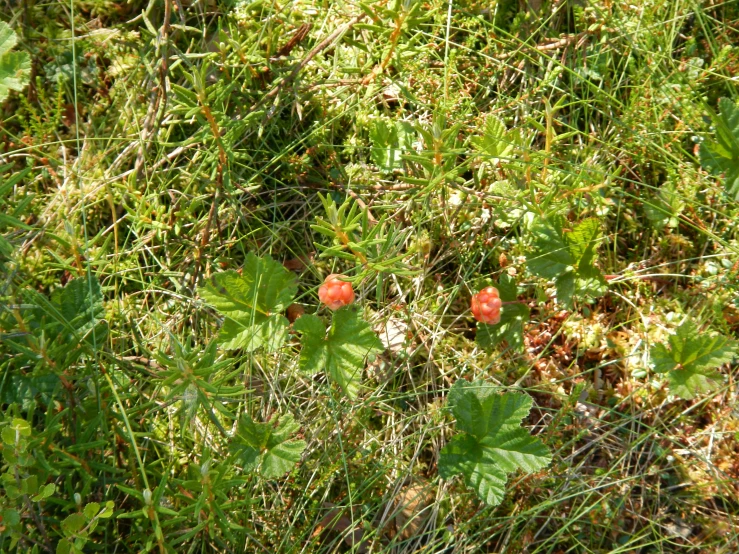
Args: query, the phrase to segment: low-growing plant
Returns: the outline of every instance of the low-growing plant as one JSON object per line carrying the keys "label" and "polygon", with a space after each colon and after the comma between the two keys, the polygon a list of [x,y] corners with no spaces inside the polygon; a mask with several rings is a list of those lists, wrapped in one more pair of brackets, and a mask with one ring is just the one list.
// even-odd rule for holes
{"label": "low-growing plant", "polygon": [[693,321],[686,319],[668,339],[669,348],[665,343],[654,344],[649,352],[655,373],[666,376],[670,392],[684,399],[693,399],[699,394],[711,392],[723,383],[723,375],[717,370],[720,366],[730,363],[739,353],[739,343],[720,335],[711,336],[701,333]]}
{"label": "low-growing plant", "polygon": [[611,2],[450,2],[417,0],[312,2],[87,0],[83,2],[6,2],[0,12],[0,536],[0,552],[350,552],[404,553],[731,552],[739,541],[736,388],[739,320],[739,111],[736,105],[736,3],[648,2],[635,6]]}
{"label": "low-growing plant", "polygon": [[520,427],[521,421],[528,416],[533,402],[526,394],[508,392],[501,394],[495,387],[480,381],[472,382],[461,380],[456,382],[449,392],[448,405],[455,417],[457,428],[460,432],[442,449],[439,459],[439,473],[445,480],[461,473],[466,484],[474,490],[483,501],[490,505],[497,505],[502,501],[508,474],[520,468],[528,472],[533,472],[548,466],[551,460],[550,453],[541,441],[530,436],[526,430]]}
{"label": "low-growing plant", "polygon": [[17,43],[17,35],[4,21],[0,21],[0,104],[6,99],[11,90],[20,92],[25,88],[29,81],[31,70],[31,63],[30,56],[25,52],[18,52],[12,50]]}
{"label": "low-growing plant", "polygon": [[715,138],[707,138],[700,144],[700,159],[703,166],[716,175],[723,175],[724,187],[727,196],[735,200],[739,200],[739,107],[731,100],[727,98],[721,98],[718,103],[719,113],[713,117]]}

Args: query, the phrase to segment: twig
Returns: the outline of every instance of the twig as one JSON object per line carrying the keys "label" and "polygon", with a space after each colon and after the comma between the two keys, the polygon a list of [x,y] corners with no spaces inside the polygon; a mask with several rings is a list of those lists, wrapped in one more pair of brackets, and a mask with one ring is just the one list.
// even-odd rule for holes
{"label": "twig", "polygon": [[292,50],[307,36],[312,26],[310,23],[305,23],[298,28],[298,29],[291,39],[277,52],[276,56],[277,58],[289,55]]}

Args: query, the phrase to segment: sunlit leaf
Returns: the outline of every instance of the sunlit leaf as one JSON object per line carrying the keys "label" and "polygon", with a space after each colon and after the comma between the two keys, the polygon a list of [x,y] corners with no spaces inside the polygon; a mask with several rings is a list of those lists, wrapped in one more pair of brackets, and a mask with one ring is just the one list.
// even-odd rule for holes
{"label": "sunlit leaf", "polygon": [[249,252],[241,275],[232,270],[213,275],[204,287],[200,287],[199,292],[203,300],[218,310],[225,318],[220,334],[219,339],[225,349],[243,349],[248,352],[263,347],[270,351],[277,350],[284,342],[289,324],[288,320],[281,314],[293,301],[297,288],[294,275],[268,256],[260,258]]}
{"label": "sunlit leaf", "polygon": [[313,315],[304,315],[297,320],[294,325],[295,330],[302,333],[300,360],[300,369],[308,374],[325,370],[349,397],[355,397],[359,390],[361,375],[368,357],[383,351],[382,344],[367,322],[361,320],[355,306],[346,306],[334,312],[332,324],[327,336],[322,320]]}
{"label": "sunlit leaf", "polygon": [[531,255],[527,256],[527,265],[533,274],[553,281],[557,289],[557,300],[565,306],[570,307],[574,298],[596,298],[603,295],[607,290],[607,284],[601,272],[594,265],[595,252],[600,236],[600,223],[594,218],[587,219],[571,227],[563,217],[553,217],[548,220],[539,219],[532,228],[535,238]]}
{"label": "sunlit leaf", "polygon": [[458,434],[441,450],[439,461],[439,474],[446,480],[460,473],[468,486],[475,490],[480,498],[489,505],[498,505],[504,496],[508,473],[521,469],[527,472],[534,472],[547,466],[552,461],[548,449],[539,439],[530,436],[529,432],[520,426],[521,422],[528,414],[532,405],[531,397],[523,394],[513,393],[498,394],[493,386],[480,382],[471,383],[464,380],[458,380],[449,393],[448,404],[457,421]]}
{"label": "sunlit leaf", "polygon": [[0,21],[0,102],[4,101],[11,90],[21,92],[29,82],[31,67],[30,56],[24,52],[15,52],[10,50],[17,44],[17,36],[7,23]]}
{"label": "sunlit leaf", "polygon": [[710,336],[700,332],[692,321],[686,320],[668,340],[670,348],[660,343],[653,346],[649,352],[654,371],[660,374],[666,374],[671,392],[685,399],[693,399],[697,394],[711,392],[724,380],[717,368],[732,361],[739,353],[739,343],[720,335]]}
{"label": "sunlit leaf", "polygon": [[716,175],[724,174],[724,184],[726,193],[735,200],[739,200],[739,107],[734,102],[727,98],[720,98],[719,103],[719,115],[714,119],[715,135],[715,140],[706,139],[700,146],[700,159],[702,166]]}

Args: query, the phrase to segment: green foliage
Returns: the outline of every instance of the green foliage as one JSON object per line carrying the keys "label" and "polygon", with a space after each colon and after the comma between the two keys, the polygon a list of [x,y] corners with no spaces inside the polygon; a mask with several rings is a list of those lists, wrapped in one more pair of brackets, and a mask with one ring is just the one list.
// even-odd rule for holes
{"label": "green foliage", "polygon": [[403,245],[408,233],[398,231],[386,215],[376,222],[371,222],[368,210],[347,198],[339,207],[331,196],[324,196],[319,193],[326,214],[325,218],[317,217],[311,228],[317,233],[329,238],[333,244],[329,246],[318,243],[322,258],[338,258],[350,261],[360,266],[362,270],[358,277],[360,279],[368,275],[374,276],[378,273],[392,273],[396,275],[410,275],[414,273],[404,261],[407,255],[404,251]]}
{"label": "green foliage", "polygon": [[31,69],[31,64],[29,55],[24,52],[12,52],[11,49],[17,44],[17,36],[7,23],[0,21],[0,103],[4,101],[8,96],[11,90],[19,92],[23,90],[28,83]]}
{"label": "green foliage", "polygon": [[532,228],[534,239],[531,256],[527,256],[528,268],[533,274],[554,281],[557,291],[557,301],[570,308],[574,298],[596,298],[606,293],[607,285],[602,273],[594,265],[595,252],[601,234],[599,220],[592,218],[584,220],[571,228],[568,222],[560,216],[555,216],[547,220],[537,219]]}
{"label": "green foliage", "polygon": [[39,373],[35,375],[26,375],[16,374],[10,375],[6,381],[0,384],[0,403],[7,404],[18,404],[24,412],[34,407],[36,397],[40,397],[43,403],[47,404],[58,389],[61,383],[59,377],[53,373]]}
{"label": "green foliage", "polygon": [[727,98],[720,98],[719,104],[720,113],[714,118],[715,140],[706,139],[700,146],[700,159],[703,167],[718,175],[723,174],[726,194],[734,200],[739,200],[739,107],[731,100]]}
{"label": "green foliage", "polygon": [[[3,470],[0,474],[0,483],[2,487],[0,494],[0,514],[3,518],[0,522],[4,527],[4,534],[10,537],[11,548],[21,540],[24,532],[24,527],[21,523],[22,519],[38,517],[36,512],[43,513],[44,502],[55,495],[57,486],[53,483],[45,483],[49,473],[34,453],[40,442],[33,434],[31,425],[24,419],[7,414],[0,433],[2,446]],[[48,535],[44,539],[47,547],[49,543]]]}
{"label": "green foliage", "polygon": [[686,320],[668,340],[670,348],[661,343],[654,345],[649,352],[655,373],[666,374],[671,392],[684,399],[691,399],[699,394],[712,391],[724,380],[717,368],[724,364],[729,363],[739,354],[739,343],[719,335],[711,337],[701,333],[691,320]]}
{"label": "green foliage", "polygon": [[256,422],[247,414],[242,415],[235,438],[234,450],[239,454],[239,458],[245,469],[250,470],[259,469],[260,473],[264,478],[271,479],[280,477],[291,470],[300,459],[306,445],[305,440],[295,440],[290,438],[299,430],[299,425],[295,422],[293,416],[289,413],[279,417],[279,421],[272,421],[264,423]]}
{"label": "green foliage", "polygon": [[269,257],[259,258],[250,252],[247,256],[241,275],[232,270],[213,275],[205,286],[199,288],[199,292],[204,301],[218,310],[225,318],[219,337],[223,347],[230,350],[243,349],[249,353],[263,346],[269,351],[275,351],[281,347],[286,337],[289,323],[285,317],[279,313],[286,309],[294,299],[297,289],[294,276],[283,266]]}
{"label": "green foliage", "polygon": [[348,396],[356,397],[360,389],[361,374],[367,359],[383,350],[382,343],[372,330],[368,323],[362,320],[355,306],[349,305],[334,311],[332,323],[328,335],[322,321],[316,316],[308,314],[299,318],[294,325],[296,331],[302,333],[300,359],[299,364],[302,371],[311,374],[325,370]]}
{"label": "green foliage", "polygon": [[528,414],[532,405],[531,397],[523,394],[511,393],[498,394],[495,387],[480,381],[471,383],[464,380],[458,380],[449,392],[448,404],[457,421],[458,434],[441,450],[439,461],[439,475],[446,480],[461,473],[466,484],[473,489],[484,502],[493,506],[499,504],[504,497],[507,474],[520,468],[527,472],[534,472],[547,466],[552,461],[546,446],[519,425]]}
{"label": "green foliage", "polygon": [[[409,164],[416,176],[412,177],[402,177],[403,180],[409,183],[423,186],[426,194],[438,194],[440,185],[456,182],[460,173],[464,171],[469,162],[460,163],[460,155],[464,153],[460,143],[459,136],[462,123],[450,123],[442,113],[437,113],[431,125],[418,125],[416,129],[423,139],[424,149],[418,153],[410,153],[403,157]],[[441,188],[442,194],[446,192]]]}
{"label": "green foliage", "polygon": [[102,290],[97,278],[91,276],[89,280],[85,278],[79,278],[69,281],[66,286],[53,292],[49,298],[35,291],[23,290],[24,304],[20,305],[16,313],[21,321],[6,319],[0,321],[7,331],[17,331],[20,324],[21,331],[10,334],[5,338],[5,342],[18,352],[22,359],[37,369],[36,379],[42,379],[49,369],[60,372],[68,368],[84,354],[91,354],[102,347],[108,331],[108,325],[105,319]]}
{"label": "green foliage", "polygon": [[[736,423],[731,413],[737,365],[720,368],[725,381],[713,402],[665,403],[664,391],[640,380],[642,344],[675,313],[698,313],[706,327],[737,339],[739,205],[730,191],[736,133],[731,130],[737,95],[735,31],[739,3],[649,2],[630,7],[612,2],[463,2],[404,0],[350,3],[231,1],[173,2],[95,0],[80,2],[4,2],[0,17],[19,33],[14,50],[31,55],[34,85],[0,103],[0,430],[3,436],[0,490],[0,552],[106,551],[119,544],[127,552],[448,552],[672,552],[678,548],[730,553],[739,542],[736,481]],[[472,329],[466,291],[492,273],[505,302],[500,324]],[[314,303],[316,278],[333,272],[346,274],[358,290],[356,311],[331,314]],[[533,478],[517,470],[544,463],[518,422],[529,406],[530,393],[557,467]],[[438,405],[449,385],[476,375],[492,378],[501,397],[468,399],[461,382],[450,395],[459,424]],[[515,414],[493,438],[483,412],[492,405]],[[62,301],[63,284],[90,271],[99,279],[100,293],[73,284]],[[682,371],[666,338],[662,356],[665,382]],[[485,508],[461,478],[442,484],[435,470],[467,479],[496,509]],[[703,163],[715,176],[696,166],[694,136],[704,134]],[[387,350],[366,367],[379,346],[363,319],[368,316]],[[247,259],[246,273],[210,275]],[[599,272],[610,273],[608,298],[589,301],[606,289]],[[721,114],[706,133],[706,105]],[[291,267],[290,277],[264,254]],[[115,515],[94,518],[112,502]]]}
{"label": "green foliage", "polygon": [[492,285],[498,289],[500,298],[504,302],[512,302],[501,307],[501,317],[499,323],[493,325],[477,322],[476,343],[482,348],[487,350],[495,347],[505,341],[511,350],[522,350],[524,346],[523,337],[524,326],[530,315],[530,310],[526,304],[516,302],[518,295],[516,283],[509,275],[503,273],[497,283],[493,281]]}
{"label": "green foliage", "polygon": [[163,369],[158,375],[161,380],[161,384],[167,392],[166,397],[168,401],[178,401],[179,407],[178,416],[184,430],[203,409],[210,420],[225,433],[222,429],[219,417],[234,418],[224,406],[222,400],[226,398],[237,397],[246,393],[246,388],[239,384],[233,384],[230,370],[235,360],[229,357],[218,359],[217,341],[213,340],[202,349],[188,343],[182,344],[174,337],[170,337],[171,352],[161,352],[156,356]]}
{"label": "green foliage", "polygon": [[405,121],[397,121],[393,123],[389,123],[383,120],[376,120],[370,130],[370,139],[372,143],[371,159],[383,172],[390,173],[394,170],[399,170],[403,168],[403,154],[411,151],[415,135],[415,131],[412,125]]}
{"label": "green foliage", "polygon": [[[12,175],[6,180],[1,179],[3,174],[8,172],[13,168],[12,164],[8,164],[0,166],[0,233],[4,233],[11,230],[28,229],[28,226],[21,222],[18,218],[27,210],[32,197],[28,197],[19,201],[11,202],[6,198],[10,198],[13,188],[20,183],[27,177],[30,172],[28,168]],[[14,248],[11,242],[11,237],[0,234],[0,269],[3,268],[6,261],[13,251]]]}
{"label": "green foliage", "polygon": [[114,501],[107,501],[104,506],[97,502],[92,502],[85,505],[83,511],[73,513],[66,517],[61,523],[61,528],[65,536],[57,543],[56,554],[82,554],[84,551],[84,546],[90,535],[97,527],[100,521],[111,518],[114,512]]}
{"label": "green foliage", "polygon": [[679,223],[679,216],[684,208],[686,203],[683,197],[678,193],[674,182],[668,182],[660,188],[657,194],[648,201],[644,203],[644,207],[647,217],[656,229],[661,229],[666,226],[672,229],[676,228]]}
{"label": "green foliage", "polygon": [[493,115],[488,115],[482,130],[482,136],[471,138],[471,143],[477,155],[481,161],[478,173],[478,179],[482,179],[488,167],[496,168],[499,164],[505,166],[513,160],[522,144],[521,136],[519,132],[507,129],[504,123],[497,117]]}

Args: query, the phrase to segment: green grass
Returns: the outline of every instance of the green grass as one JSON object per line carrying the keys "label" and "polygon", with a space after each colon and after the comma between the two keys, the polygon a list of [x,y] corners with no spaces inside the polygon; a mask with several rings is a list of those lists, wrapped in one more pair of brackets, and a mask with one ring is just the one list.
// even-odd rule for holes
{"label": "green grass", "polygon": [[[723,380],[714,391],[682,401],[650,367],[649,352],[689,317],[702,332],[739,338],[739,202],[724,192],[722,178],[701,168],[697,143],[712,139],[719,98],[736,99],[738,2],[550,2],[355,2],[111,1],[5,3],[1,14],[33,61],[32,84],[0,105],[0,208],[15,221],[0,219],[0,232],[12,247],[0,253],[0,401],[6,430],[17,417],[30,423],[29,461],[18,468],[4,444],[0,509],[23,515],[15,529],[0,520],[0,551],[41,552],[73,534],[62,521],[91,503],[113,502],[113,515],[85,528],[84,552],[260,552],[733,553],[739,541],[739,422],[736,362],[722,366]],[[356,277],[357,301],[378,335],[388,327],[399,343],[367,365],[360,396],[350,399],[324,375],[299,372],[297,334],[275,352],[216,349],[220,317],[197,292],[211,274],[243,266],[248,252],[285,262],[298,279],[297,303],[315,313],[318,286],[330,272]],[[445,402],[449,389],[457,379],[480,380],[532,396],[534,409],[523,424],[553,453],[551,466],[534,474],[512,473],[501,505],[487,508],[460,479],[440,480],[437,463],[456,426]],[[594,217],[600,230],[593,263],[609,279],[606,294],[581,294],[564,307],[551,279],[533,274],[528,263],[537,248],[533,221],[557,216],[572,226]],[[228,458],[237,420],[243,413],[262,423],[292,413],[307,446],[294,470],[268,480]],[[523,349],[478,346],[469,295],[504,275],[511,276],[531,314],[523,329]],[[330,219],[321,196],[353,204],[368,217],[354,237],[359,242],[384,218],[384,251],[359,252],[316,231],[316,218]],[[102,284],[101,326],[76,327],[46,299],[75,277]],[[33,475],[56,492],[39,503],[10,491],[17,478]],[[485,135],[494,115],[507,132]],[[1,184],[21,175],[6,192]]]}

